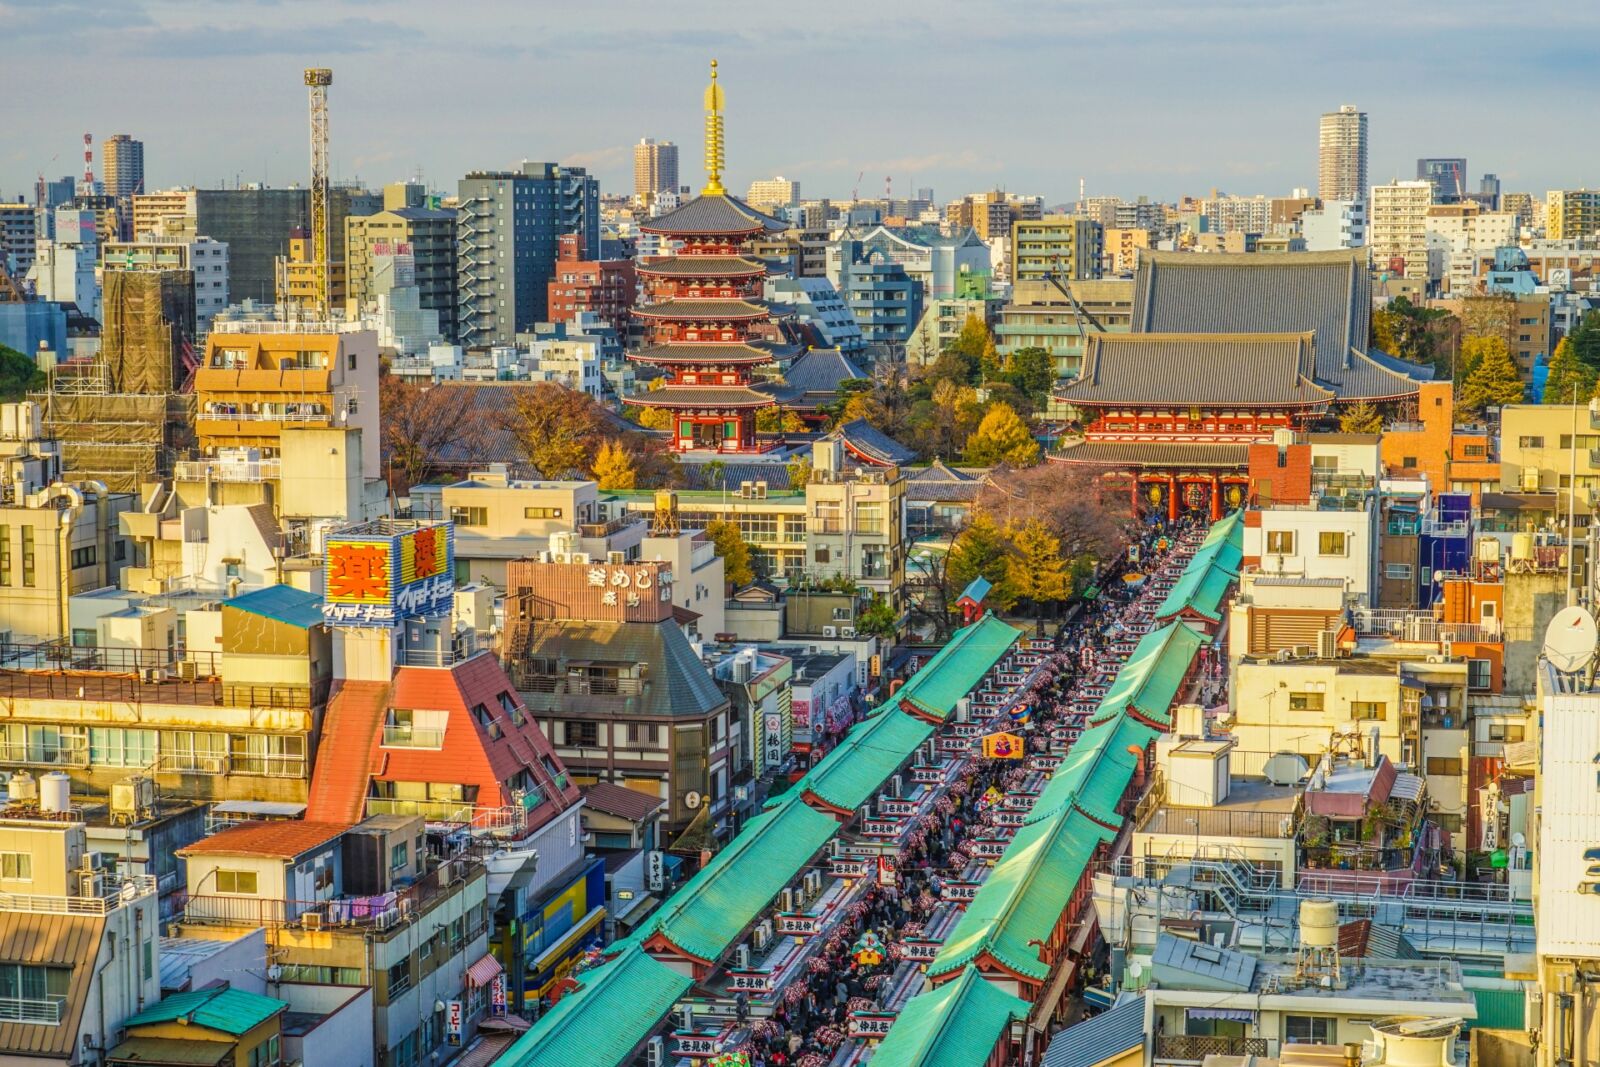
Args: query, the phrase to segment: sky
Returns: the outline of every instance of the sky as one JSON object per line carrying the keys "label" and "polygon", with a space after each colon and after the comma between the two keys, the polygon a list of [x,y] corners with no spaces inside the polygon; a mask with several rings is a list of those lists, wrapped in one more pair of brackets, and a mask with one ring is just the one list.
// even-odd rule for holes
{"label": "sky", "polygon": [[30,194],[35,175],[81,174],[83,131],[101,139],[123,131],[145,142],[146,188],[304,182],[309,167],[304,66],[329,66],[333,177],[374,186],[420,174],[432,189],[451,192],[465,172],[549,159],[589,167],[605,192],[632,192],[632,145],[645,136],[679,143],[683,183],[700,187],[701,94],[714,57],[727,95],[727,186],[738,193],[759,177],[798,178],[806,197],[870,195],[932,187],[940,200],[997,187],[1062,203],[1087,193],[1172,199],[1211,191],[1279,195],[1315,185],[1318,115],[1350,102],[1369,112],[1371,181],[1414,177],[1417,156],[1466,156],[1471,189],[1486,169],[1516,192],[1600,184],[1593,115],[1600,83],[1600,3],[1554,0],[1536,7],[1484,0],[917,0],[790,0],[581,0],[0,0],[0,77],[9,101],[0,118],[0,195]]}

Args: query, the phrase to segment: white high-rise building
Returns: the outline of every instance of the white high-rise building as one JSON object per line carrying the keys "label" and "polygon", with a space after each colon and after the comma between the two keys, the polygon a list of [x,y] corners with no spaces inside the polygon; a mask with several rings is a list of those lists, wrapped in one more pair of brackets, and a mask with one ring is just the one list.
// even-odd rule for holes
{"label": "white high-rise building", "polygon": [[1433,184],[1427,180],[1395,181],[1371,189],[1370,242],[1373,270],[1426,281],[1430,277],[1427,234],[1429,208],[1432,202]]}
{"label": "white high-rise building", "polygon": [[755,207],[790,206],[798,203],[800,199],[800,183],[796,180],[789,180],[780,175],[772,179],[757,179],[750,184],[746,199],[748,203]]}
{"label": "white high-rise building", "polygon": [[1361,200],[1325,200],[1320,208],[1307,210],[1301,214],[1299,221],[1300,233],[1305,242],[1307,251],[1331,251],[1365,246],[1367,239],[1367,217],[1366,204]]}
{"label": "white high-rise building", "polygon": [[27,274],[41,300],[74,304],[85,314],[97,320],[101,317],[101,297],[96,275],[98,252],[95,211],[61,206],[55,212],[55,239],[37,239],[34,264]]}
{"label": "white high-rise building", "polygon": [[1320,122],[1318,196],[1324,200],[1360,200],[1366,197],[1368,176],[1368,116],[1353,105],[1342,105],[1338,111],[1323,114]]}

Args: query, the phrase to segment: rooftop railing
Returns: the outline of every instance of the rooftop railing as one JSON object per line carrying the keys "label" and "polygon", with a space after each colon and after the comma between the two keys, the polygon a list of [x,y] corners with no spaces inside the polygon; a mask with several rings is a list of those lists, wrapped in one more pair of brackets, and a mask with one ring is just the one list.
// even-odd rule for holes
{"label": "rooftop railing", "polygon": [[263,685],[225,682],[220,676],[220,654],[160,648],[123,648],[99,646],[76,646],[62,640],[37,644],[0,644],[0,698],[71,699],[131,703],[156,703],[242,707],[310,709],[326,702],[332,679],[317,679],[306,685]]}

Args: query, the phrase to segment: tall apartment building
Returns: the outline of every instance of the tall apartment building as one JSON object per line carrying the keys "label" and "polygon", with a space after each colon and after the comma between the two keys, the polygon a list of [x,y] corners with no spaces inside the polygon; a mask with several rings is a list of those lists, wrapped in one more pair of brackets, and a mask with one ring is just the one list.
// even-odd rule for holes
{"label": "tall apartment building", "polygon": [[1430,181],[1433,188],[1434,202],[1441,204],[1456,204],[1467,197],[1467,162],[1465,158],[1419,158],[1417,162],[1416,179]]}
{"label": "tall apartment building", "polygon": [[1500,210],[1516,215],[1519,227],[1530,227],[1534,225],[1535,219],[1535,205],[1532,193],[1518,192],[1505,192],[1500,195]]}
{"label": "tall apartment building", "polygon": [[1271,220],[1271,200],[1262,194],[1254,197],[1236,196],[1215,196],[1201,201],[1200,214],[1208,220],[1209,233],[1242,233],[1265,234],[1269,231]]}
{"label": "tall apartment building", "polygon": [[548,322],[573,323],[582,313],[592,313],[616,330],[618,337],[625,337],[633,306],[637,303],[638,284],[634,259],[606,260],[586,259],[578,234],[564,234],[560,240],[556,271],[548,286]]}
{"label": "tall apartment building", "polygon": [[677,144],[669,141],[658,142],[644,137],[634,148],[634,197],[640,203],[652,203],[658,193],[677,193],[679,176]]}
{"label": "tall apartment building", "polygon": [[95,212],[62,205],[54,211],[56,238],[36,240],[35,260],[30,273],[40,300],[76,304],[83,313],[98,320],[100,316],[100,293],[95,273],[99,242]]}
{"label": "tall apartment building", "polygon": [[35,259],[38,224],[38,216],[33,205],[20,201],[13,203],[0,203],[0,269],[15,278],[23,276],[32,265]]}
{"label": "tall apartment building", "polygon": [[144,143],[125,134],[117,134],[103,141],[102,148],[105,193],[120,198],[144,192]]}
{"label": "tall apartment building", "polygon": [[1428,214],[1433,194],[1432,182],[1424,180],[1394,182],[1371,188],[1371,211],[1370,242],[1373,268],[1378,271],[1426,280],[1429,275],[1426,231]]}
{"label": "tall apartment building", "polygon": [[1479,199],[1483,201],[1487,210],[1500,210],[1501,181],[1496,174],[1486,172],[1481,176],[1478,195]]}
{"label": "tall apartment building", "polygon": [[1323,114],[1320,123],[1318,196],[1324,200],[1364,200],[1368,191],[1368,116],[1353,105],[1342,105],[1338,111]]}
{"label": "tall apartment building", "polygon": [[984,241],[1009,239],[1012,222],[1019,220],[1037,220],[1043,217],[1042,197],[1009,194],[999,189],[984,193],[968,195],[947,205],[945,218],[950,232],[958,235],[967,229],[974,229]]}
{"label": "tall apartment building", "polygon": [[547,320],[549,283],[555,272],[561,234],[577,233],[584,248],[599,249],[599,182],[582,168],[565,167],[555,163],[524,161],[520,171],[472,172],[458,183],[459,201],[457,229],[458,335],[461,344],[472,347],[513,344],[517,333],[531,330],[535,323]]}
{"label": "tall apartment building", "polygon": [[1076,280],[1100,277],[1103,248],[1103,231],[1101,226],[1092,220],[1078,216],[1052,215],[1034,220],[1016,220],[1012,222],[1010,257],[1013,282],[1042,280],[1051,275]]}
{"label": "tall apartment building", "polygon": [[[452,210],[415,206],[397,206],[366,216],[349,217],[345,223],[346,264],[345,268],[347,300],[352,307],[360,307],[376,297],[374,269],[384,256],[407,253],[412,259],[420,308],[438,312],[440,334],[449,341],[456,338],[457,311],[456,282],[457,268],[456,213]],[[397,202],[389,193],[404,191],[393,185],[385,190],[387,204]]]}
{"label": "tall apartment building", "polygon": [[772,179],[759,179],[751,182],[745,201],[756,207],[789,206],[799,203],[801,195],[799,181],[787,179],[780,175]]}
{"label": "tall apartment building", "polygon": [[1545,206],[1545,236],[1552,240],[1563,240],[1600,234],[1600,190],[1576,189],[1548,191]]}

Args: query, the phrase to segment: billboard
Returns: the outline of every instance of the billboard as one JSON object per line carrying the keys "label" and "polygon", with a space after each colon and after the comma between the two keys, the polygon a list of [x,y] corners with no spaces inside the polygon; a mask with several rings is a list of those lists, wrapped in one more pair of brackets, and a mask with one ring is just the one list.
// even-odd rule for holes
{"label": "billboard", "polygon": [[407,524],[386,520],[353,527],[327,535],[324,552],[325,586],[323,616],[330,625],[390,627],[406,617],[451,611],[454,591],[453,526],[449,524]]}

